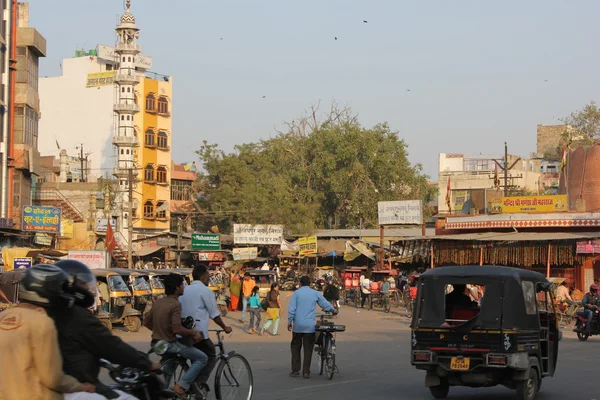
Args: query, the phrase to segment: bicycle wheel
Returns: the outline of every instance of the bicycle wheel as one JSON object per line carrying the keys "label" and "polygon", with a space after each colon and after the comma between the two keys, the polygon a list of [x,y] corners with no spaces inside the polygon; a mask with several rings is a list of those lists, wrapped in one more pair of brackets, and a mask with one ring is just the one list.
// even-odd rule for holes
{"label": "bicycle wheel", "polygon": [[336,365],[335,364],[335,349],[333,336],[330,334],[328,334],[325,339],[324,357],[325,359],[325,368],[327,377],[330,381],[332,379],[335,372]]}
{"label": "bicycle wheel", "polygon": [[[180,381],[185,374],[189,368],[189,366],[186,361],[185,363],[180,360],[176,359],[171,359],[166,362],[161,366],[168,389],[172,389],[175,384]],[[202,395],[201,387],[195,382],[191,384],[191,385],[187,396],[188,400],[194,400]]]}
{"label": "bicycle wheel", "polygon": [[400,303],[400,297],[397,291],[396,290],[393,294],[392,299],[392,303],[391,305],[396,308],[399,307]]}
{"label": "bicycle wheel", "polygon": [[408,318],[412,318],[413,308],[413,304],[410,300],[406,307],[406,315]]}
{"label": "bicycle wheel", "polygon": [[[318,355],[318,363],[319,375],[322,375],[324,371],[325,367],[325,362],[326,350],[327,342],[326,337],[323,337],[322,341],[323,345],[319,350]],[[321,335],[325,335],[325,333],[321,333]]]}
{"label": "bicycle wheel", "polygon": [[250,365],[246,358],[239,354],[233,354],[230,358],[222,360],[219,365],[215,377],[215,394],[217,400],[251,400],[253,392],[253,377]]}

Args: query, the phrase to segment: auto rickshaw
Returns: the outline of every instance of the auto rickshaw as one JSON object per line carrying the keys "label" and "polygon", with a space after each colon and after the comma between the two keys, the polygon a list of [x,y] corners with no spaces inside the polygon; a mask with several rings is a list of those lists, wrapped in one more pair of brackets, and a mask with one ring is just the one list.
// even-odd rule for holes
{"label": "auto rickshaw", "polygon": [[20,280],[25,271],[23,270],[13,270],[0,274],[0,311],[12,307],[18,303],[18,289]]}
{"label": "auto rickshaw", "polygon": [[164,276],[168,275],[173,272],[170,270],[148,270],[148,282],[150,286],[152,293],[153,301],[166,296],[165,292],[165,288],[162,279]]}
{"label": "auto rickshaw", "polygon": [[259,296],[261,299],[266,297],[267,294],[270,290],[272,283],[278,283],[277,274],[273,271],[254,269],[256,270],[248,270],[247,272],[251,278],[255,280],[256,284],[259,288]]}
{"label": "auto rickshaw", "polygon": [[126,269],[116,268],[112,270],[118,272],[128,284],[133,296],[133,303],[132,301],[133,308],[140,312],[144,317],[151,308],[153,300],[153,292],[147,279],[148,275],[145,271],[139,271]]}
{"label": "auto rickshaw", "polygon": [[[225,280],[220,272],[216,271],[209,271],[210,276],[209,279],[209,283],[208,287],[212,290],[216,297],[219,295],[221,288],[225,287]],[[193,273],[193,268],[178,268],[169,271],[171,272],[178,273],[184,276],[187,285],[191,284],[193,280],[192,271]]]}
{"label": "auto rickshaw", "polygon": [[127,285],[120,274],[110,269],[93,269],[92,271],[96,277],[98,285],[98,289],[102,300],[102,308],[111,315],[109,320],[111,324],[122,323],[129,332],[137,332],[141,327],[141,313],[132,306],[132,295]]}
{"label": "auto rickshaw", "polygon": [[[454,266],[431,269],[420,275],[415,310],[412,320],[411,363],[418,369],[426,371],[425,382],[434,398],[446,398],[451,386],[484,387],[502,385],[516,390],[518,400],[533,400],[540,389],[542,378],[553,376],[556,368],[558,356],[558,344],[561,334],[558,328],[550,284],[542,274],[524,269],[496,266]],[[467,283],[484,287],[484,296],[479,305],[468,297],[465,290]]]}

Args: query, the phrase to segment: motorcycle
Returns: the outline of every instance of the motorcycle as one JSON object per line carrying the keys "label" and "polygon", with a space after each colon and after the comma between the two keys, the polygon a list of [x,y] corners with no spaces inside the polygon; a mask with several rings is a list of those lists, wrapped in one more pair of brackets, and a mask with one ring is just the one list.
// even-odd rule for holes
{"label": "motorcycle", "polygon": [[173,400],[178,399],[177,394],[166,387],[167,385],[160,375],[163,372],[159,371],[149,373],[138,370],[134,368],[115,366],[103,358],[100,362],[101,366],[109,371],[109,375],[113,380],[116,383],[108,386],[113,390],[119,390],[129,394],[141,400]]}
{"label": "motorcycle", "polygon": [[222,316],[226,316],[228,312],[228,308],[231,302],[231,298],[229,294],[229,289],[227,288],[221,288],[217,297],[216,300],[217,305],[220,311]]}
{"label": "motorcycle", "polygon": [[585,341],[591,336],[600,335],[600,315],[597,307],[592,310],[593,313],[591,325],[591,329],[588,330],[587,323],[587,319],[579,310],[576,315],[576,325],[573,331],[576,332],[577,336],[580,341]]}

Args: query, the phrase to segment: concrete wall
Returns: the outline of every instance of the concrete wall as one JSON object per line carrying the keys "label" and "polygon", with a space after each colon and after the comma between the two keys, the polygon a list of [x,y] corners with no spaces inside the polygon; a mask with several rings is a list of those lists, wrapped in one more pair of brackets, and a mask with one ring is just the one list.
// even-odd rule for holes
{"label": "concrete wall", "polygon": [[84,151],[93,153],[89,156],[90,164],[90,180],[110,172],[113,166],[112,149],[114,85],[86,88],[87,73],[104,72],[106,68],[106,64],[95,57],[83,57],[62,60],[63,75],[58,77],[48,77],[39,79],[39,87],[41,111],[42,117],[39,124],[39,142],[38,147],[42,155],[53,155],[57,158],[60,151],[57,147],[56,142],[70,154],[75,154],[75,147],[83,144]]}
{"label": "concrete wall", "polygon": [[565,131],[567,127],[566,125],[547,125],[537,124],[537,155],[541,157],[547,152],[555,150],[560,144],[562,135]]}

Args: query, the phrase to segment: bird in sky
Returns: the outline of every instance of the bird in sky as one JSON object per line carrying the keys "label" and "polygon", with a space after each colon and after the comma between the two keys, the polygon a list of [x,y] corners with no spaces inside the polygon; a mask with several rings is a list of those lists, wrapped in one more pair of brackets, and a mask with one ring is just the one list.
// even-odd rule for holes
{"label": "bird in sky", "polygon": [[338,38],[336,37],[333,38],[336,40],[338,40]]}
{"label": "bird in sky", "polygon": [[544,82],[548,82],[547,78],[545,81],[544,79]]}
{"label": "bird in sky", "polygon": [[410,92],[412,90],[408,89],[405,89],[408,91],[406,92]]}
{"label": "bird in sky", "polygon": [[267,96],[262,96],[263,99],[267,98],[265,97]]}
{"label": "bird in sky", "polygon": [[367,20],[363,20],[363,23],[368,23],[368,21]]}

